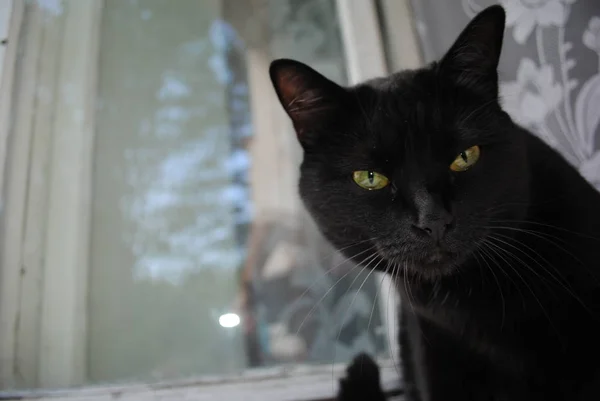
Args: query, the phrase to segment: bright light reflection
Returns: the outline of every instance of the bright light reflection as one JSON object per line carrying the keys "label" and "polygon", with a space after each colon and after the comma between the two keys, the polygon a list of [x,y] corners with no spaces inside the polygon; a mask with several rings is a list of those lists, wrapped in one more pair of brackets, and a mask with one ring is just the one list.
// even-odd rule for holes
{"label": "bright light reflection", "polygon": [[237,314],[233,313],[226,313],[228,314],[224,314],[219,317],[219,324],[223,327],[228,328],[232,328],[238,326],[240,323],[240,318]]}

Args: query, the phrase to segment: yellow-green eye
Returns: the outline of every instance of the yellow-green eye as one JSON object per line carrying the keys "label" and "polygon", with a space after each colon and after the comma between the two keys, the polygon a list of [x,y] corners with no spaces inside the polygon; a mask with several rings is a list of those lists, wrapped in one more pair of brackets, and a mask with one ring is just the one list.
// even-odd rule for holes
{"label": "yellow-green eye", "polygon": [[480,157],[480,148],[476,145],[465,150],[459,154],[450,166],[450,170],[457,172],[462,172],[467,170],[477,163]]}
{"label": "yellow-green eye", "polygon": [[376,190],[381,189],[387,186],[389,182],[388,178],[381,174],[377,173],[373,171],[355,171],[353,174],[353,181],[361,187],[368,190]]}

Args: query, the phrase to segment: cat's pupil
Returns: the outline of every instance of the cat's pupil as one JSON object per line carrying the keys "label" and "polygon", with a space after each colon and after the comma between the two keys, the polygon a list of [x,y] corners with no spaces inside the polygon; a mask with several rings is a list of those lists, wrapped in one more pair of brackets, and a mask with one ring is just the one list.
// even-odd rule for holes
{"label": "cat's pupil", "polygon": [[368,173],[368,178],[370,183],[372,184],[374,180],[374,172],[370,171]]}
{"label": "cat's pupil", "polygon": [[469,161],[468,160],[468,158],[466,152],[461,152],[460,157],[461,155],[461,157],[464,161],[465,162]]}

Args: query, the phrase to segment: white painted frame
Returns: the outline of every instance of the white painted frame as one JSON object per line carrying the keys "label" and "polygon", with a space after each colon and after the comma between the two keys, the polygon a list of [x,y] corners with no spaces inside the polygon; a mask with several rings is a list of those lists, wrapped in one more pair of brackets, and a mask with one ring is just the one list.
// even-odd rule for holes
{"label": "white painted frame", "polygon": [[[9,133],[12,127],[12,113],[15,107],[14,95],[16,78],[17,41],[13,39],[20,36],[23,11],[23,3],[10,1],[2,4],[2,20],[0,20],[2,37],[7,43],[2,50],[2,61],[0,81],[0,197],[2,233],[0,232],[0,374],[0,383],[5,382],[10,385],[13,374],[15,344],[14,327],[17,318],[18,292],[15,284],[18,278],[20,264],[14,258],[14,253],[10,252],[11,247],[20,242],[20,236],[19,223],[15,224],[15,218],[8,214],[9,194],[18,183],[11,182],[6,170],[9,160],[9,144],[11,148],[10,154],[13,155],[14,149]],[[14,266],[14,268],[5,268],[5,266]]]}
{"label": "white painted frame", "polygon": [[[3,169],[1,182],[3,207],[0,253],[0,385],[5,388],[75,386],[83,383],[85,375],[87,274],[86,270],[89,235],[90,193],[96,90],[96,73],[102,0],[77,0],[59,3],[60,13],[51,16],[41,3],[14,1],[2,79],[0,150]],[[28,23],[27,30],[20,30],[24,23]]]}
{"label": "white painted frame", "polygon": [[61,90],[69,88],[70,92],[59,95],[53,123],[53,138],[48,199],[48,212],[45,252],[40,344],[39,386],[81,385],[85,378],[87,345],[87,291],[88,275],[85,268],[89,263],[89,248],[92,168],[95,124],[97,71],[100,35],[100,20],[102,13],[103,2],[95,0],[72,0],[66,10],[65,23],[62,35],[62,54],[57,86]]}
{"label": "white painted frame", "polygon": [[8,42],[8,35],[10,22],[11,18],[10,18],[13,11],[13,0],[3,0],[3,2],[0,2],[0,75],[1,77],[4,61],[4,57],[6,49]]}
{"label": "white painted frame", "polygon": [[[33,137],[31,129],[24,129],[30,134],[17,136],[10,130],[18,126],[9,118],[13,101],[27,101],[23,86],[15,89],[16,39],[20,34],[24,3],[17,1],[11,11],[9,39],[4,60],[0,84],[0,186],[2,193],[3,229],[0,241],[0,379],[13,383],[16,361],[14,328],[19,321],[22,306],[41,316],[39,346],[47,350],[40,358],[36,374],[42,386],[73,385],[80,383],[85,372],[85,294],[87,275],[80,267],[86,265],[89,236],[89,201],[94,119],[95,69],[98,46],[102,1],[78,0],[61,36],[64,41],[61,58],[69,58],[69,52],[87,52],[83,62],[61,70],[58,75],[58,81],[76,83],[74,98],[70,100],[81,106],[69,112],[70,107],[64,107],[54,116],[52,129],[59,133],[51,143],[43,144],[44,134]],[[336,378],[343,374],[344,366],[298,367],[287,370],[283,368],[248,372],[242,376],[216,380],[201,379],[148,385],[115,386],[54,391],[29,391],[13,395],[20,400],[79,400],[98,401],[119,398],[123,400],[213,400],[217,398],[229,400],[304,400],[327,399],[333,397],[337,384]],[[347,60],[349,80],[353,83],[388,73],[375,2],[359,0],[336,0]],[[28,226],[25,209],[33,207],[27,197],[27,183],[33,176],[27,163],[18,167],[24,160],[29,164],[29,153],[43,150],[45,145],[53,149],[46,162],[38,162],[38,171],[48,171],[51,177],[46,199],[39,193],[48,210],[43,232],[35,229],[36,215],[30,216]],[[23,296],[19,294],[21,270],[27,260],[53,272],[51,280],[45,280],[40,292],[39,310],[31,299],[22,305]],[[395,301],[391,306],[387,300],[397,298],[389,279],[384,279],[379,299],[386,313],[390,338],[397,338]],[[399,379],[395,363],[382,361],[382,381],[385,389],[397,388]],[[56,320],[65,325],[75,336],[56,330]],[[40,258],[39,244],[45,248],[46,258]],[[397,356],[396,341],[391,341],[392,351]],[[29,284],[33,290],[37,279],[34,275]],[[0,12],[0,34],[2,28]]]}
{"label": "white painted frame", "polygon": [[[234,401],[333,401],[334,393],[337,388],[337,378],[343,375],[344,365],[298,366],[288,368],[258,369],[224,379],[218,378],[205,378],[153,384],[133,384],[125,386],[107,386],[68,390],[50,391],[17,392],[5,395],[2,400],[35,401],[113,401],[117,399],[121,401],[213,401],[217,400]],[[384,362],[381,365],[381,381],[383,389],[394,395],[398,395],[398,385],[399,379],[396,367]]]}
{"label": "white painted frame", "polygon": [[387,44],[386,49],[389,67],[393,72],[406,69],[414,69],[423,66],[423,59],[420,49],[416,26],[414,22],[413,15],[414,15],[410,0],[379,0],[381,7],[383,24],[385,27],[386,40]]}

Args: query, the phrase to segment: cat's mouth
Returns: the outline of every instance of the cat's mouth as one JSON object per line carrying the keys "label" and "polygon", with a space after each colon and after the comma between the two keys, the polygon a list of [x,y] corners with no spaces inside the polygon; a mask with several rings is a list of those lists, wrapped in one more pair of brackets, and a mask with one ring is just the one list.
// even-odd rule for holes
{"label": "cat's mouth", "polygon": [[457,264],[458,256],[450,251],[438,248],[420,258],[413,259],[413,262],[408,264],[408,267],[416,273],[428,275],[445,275],[450,273],[454,270],[453,267]]}
{"label": "cat's mouth", "polygon": [[452,251],[440,247],[436,247],[427,252],[400,252],[379,247],[379,252],[382,257],[390,262],[391,265],[399,265],[405,268],[401,270],[404,270],[426,276],[447,275],[453,272],[455,266],[459,264],[460,260],[460,256]]}
{"label": "cat's mouth", "polygon": [[446,264],[454,260],[455,259],[455,255],[448,251],[440,249],[437,249],[430,254],[430,255],[426,257],[421,260],[421,264],[425,265],[438,266]]}

